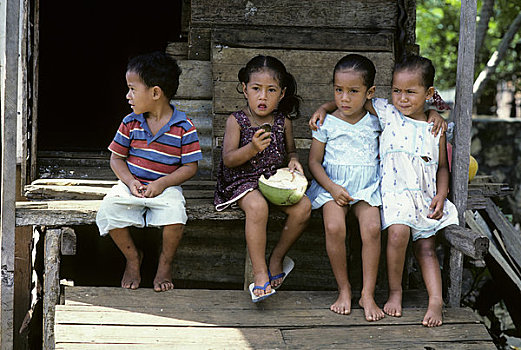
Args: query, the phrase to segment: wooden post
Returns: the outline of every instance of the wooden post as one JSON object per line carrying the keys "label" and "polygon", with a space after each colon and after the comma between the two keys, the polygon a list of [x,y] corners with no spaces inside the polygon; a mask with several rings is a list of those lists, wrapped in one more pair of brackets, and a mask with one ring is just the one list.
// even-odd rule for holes
{"label": "wooden post", "polygon": [[60,227],[55,229],[47,229],[45,233],[44,278],[43,318],[43,350],[50,350],[55,348],[54,329],[55,307],[59,303],[60,293],[59,277],[61,255],[60,257],[61,247],[61,231]]}
{"label": "wooden post", "polygon": [[18,71],[20,15],[21,0],[7,0],[0,3],[0,63],[1,119],[0,129],[1,133],[1,181],[0,188],[1,193],[0,216],[1,225],[0,232],[0,261],[1,266],[0,299],[1,303],[0,320],[1,329],[0,338],[0,349],[13,349],[14,287],[15,221],[16,185],[16,139],[17,121]]}
{"label": "wooden post", "polygon": [[[454,139],[454,149],[452,163],[452,182],[451,197],[458,210],[460,226],[465,226],[465,213],[468,194],[468,173],[470,149],[472,117],[472,94],[474,71],[475,43],[475,35],[477,8],[477,0],[462,0],[461,4],[457,75],[456,82],[456,91],[454,115],[455,124]],[[448,297],[448,305],[455,308],[460,306],[463,265],[463,254],[452,246],[450,253]]]}

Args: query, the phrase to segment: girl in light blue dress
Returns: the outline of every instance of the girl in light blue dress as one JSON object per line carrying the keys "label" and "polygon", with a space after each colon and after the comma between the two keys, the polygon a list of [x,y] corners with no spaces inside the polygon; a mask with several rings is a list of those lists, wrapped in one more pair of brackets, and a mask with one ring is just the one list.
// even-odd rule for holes
{"label": "girl in light blue dress", "polygon": [[378,150],[378,138],[381,130],[378,118],[368,113],[364,107],[365,102],[374,96],[375,66],[368,58],[358,55],[347,55],[336,64],[333,74],[334,94],[337,110],[326,118],[324,124],[314,133],[309,156],[309,168],[314,178],[307,194],[314,210],[322,207],[326,238],[326,248],[337,283],[339,292],[338,300],[329,308],[334,312],[348,315],[351,311],[351,288],[347,274],[345,241],[346,235],[345,216],[351,208],[359,221],[362,244],[363,287],[359,304],[364,308],[365,316],[368,321],[377,321],[384,317],[384,312],[375,304],[374,295],[380,252],[380,209],[381,201]]}

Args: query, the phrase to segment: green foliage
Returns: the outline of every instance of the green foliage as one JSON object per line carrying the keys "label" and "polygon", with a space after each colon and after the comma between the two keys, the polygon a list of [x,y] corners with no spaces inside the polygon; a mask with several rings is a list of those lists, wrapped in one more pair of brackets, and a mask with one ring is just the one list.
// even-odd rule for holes
{"label": "green foliage", "polygon": [[[420,54],[431,59],[436,67],[436,86],[440,89],[455,87],[457,67],[457,57],[459,38],[459,19],[461,2],[454,0],[417,0],[417,11],[416,36],[417,43],[420,47]],[[504,35],[515,18],[521,11],[521,1],[501,0],[495,0],[494,13],[489,23],[489,28],[483,44],[479,52],[479,59],[475,68],[476,77],[485,66],[492,53],[496,50]],[[497,80],[515,78],[516,72],[518,79],[521,71],[521,35],[518,31],[511,44],[507,55],[497,69],[494,77],[490,83],[494,85]],[[482,1],[478,0],[478,17]]]}

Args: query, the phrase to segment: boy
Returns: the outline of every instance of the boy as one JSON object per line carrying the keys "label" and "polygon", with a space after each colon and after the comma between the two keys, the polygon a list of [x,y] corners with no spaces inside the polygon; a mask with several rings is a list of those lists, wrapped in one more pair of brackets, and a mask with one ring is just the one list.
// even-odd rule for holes
{"label": "boy", "polygon": [[153,287],[158,292],[173,289],[172,274],[172,262],[186,222],[185,202],[180,185],[195,175],[198,167],[197,163],[202,157],[196,128],[183,112],[178,111],[169,102],[177,91],[181,70],[174,59],[163,53],[158,52],[137,56],[129,61],[126,73],[126,79],[129,90],[126,97],[134,112],[124,118],[109,148],[111,152],[110,165],[119,180],[103,200],[97,215],[96,221],[101,235],[109,234],[126,259],[126,265],[121,284],[122,288],[137,289],[141,280],[140,269],[143,256],[142,252],[136,248],[129,231],[129,226],[142,227],[146,226],[163,227],[162,246]]}

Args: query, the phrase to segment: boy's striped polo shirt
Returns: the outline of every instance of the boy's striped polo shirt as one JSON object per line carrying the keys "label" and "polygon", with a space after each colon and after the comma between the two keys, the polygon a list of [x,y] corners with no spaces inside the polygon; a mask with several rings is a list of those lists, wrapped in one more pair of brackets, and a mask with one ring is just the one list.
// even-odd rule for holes
{"label": "boy's striped polo shirt", "polygon": [[142,114],[131,113],[124,118],[113,140],[109,146],[109,150],[115,154],[125,158],[130,171],[136,179],[145,184],[172,173],[183,164],[195,162],[202,158],[197,131],[191,120],[187,118],[185,113],[178,110],[172,105],[173,113],[170,121],[158,131],[156,135],[152,135],[145,118]]}

